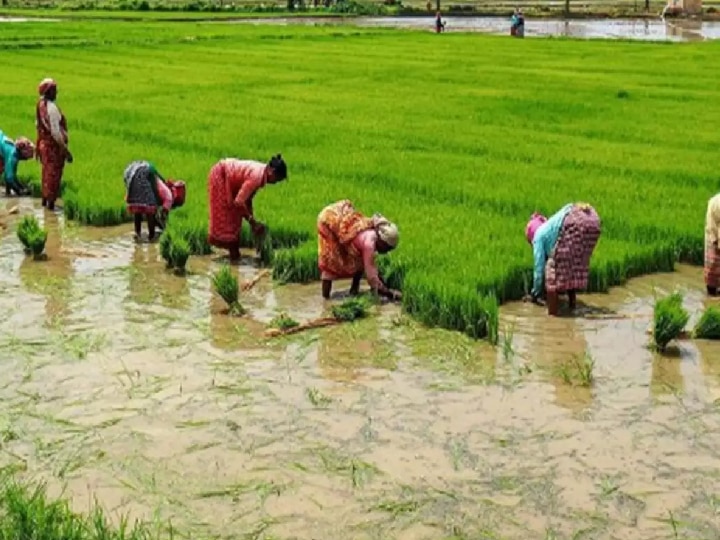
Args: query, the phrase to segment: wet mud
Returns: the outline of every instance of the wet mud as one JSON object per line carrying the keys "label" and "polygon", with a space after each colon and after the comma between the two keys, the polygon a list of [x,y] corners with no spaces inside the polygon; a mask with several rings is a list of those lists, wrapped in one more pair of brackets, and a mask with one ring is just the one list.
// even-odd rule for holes
{"label": "wet mud", "polygon": [[[79,228],[23,199],[17,216],[2,213],[12,204],[0,198],[0,220],[7,224],[0,240],[0,346],[4,362],[0,383],[0,466],[16,467],[27,477],[48,480],[54,494],[70,496],[77,511],[86,510],[95,497],[115,520],[122,514],[172,525],[179,537],[307,539],[578,538],[656,539],[673,538],[716,539],[720,528],[720,345],[682,340],[667,356],[655,356],[647,347],[654,293],[681,289],[694,323],[704,305],[701,269],[680,266],[677,273],[640,278],[605,295],[582,295],[576,315],[550,319],[537,305],[513,304],[501,309],[501,342],[496,349],[447,331],[423,329],[392,306],[378,306],[367,320],[281,338],[264,339],[265,325],[282,310],[300,322],[323,315],[327,310],[316,285],[275,287],[265,278],[240,297],[249,315],[229,318],[211,289],[209,274],[218,267],[218,256],[191,257],[186,278],[166,272],[155,244],[134,242],[130,225],[109,229]],[[26,258],[13,230],[17,219],[32,211],[50,228],[46,262]],[[249,264],[236,268],[242,280],[249,280],[261,270]]]}

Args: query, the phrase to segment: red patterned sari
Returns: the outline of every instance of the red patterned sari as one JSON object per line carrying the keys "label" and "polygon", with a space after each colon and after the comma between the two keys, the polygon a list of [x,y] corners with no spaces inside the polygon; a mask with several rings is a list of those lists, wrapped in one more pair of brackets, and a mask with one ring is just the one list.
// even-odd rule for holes
{"label": "red patterned sari", "polygon": [[37,135],[37,150],[42,166],[42,198],[50,207],[59,196],[63,172],[67,155],[63,146],[54,137],[62,137],[66,146],[68,142],[68,133],[66,119],[58,107],[57,110],[60,116],[59,123],[60,134],[53,134],[50,108],[57,105],[41,97],[36,106]]}

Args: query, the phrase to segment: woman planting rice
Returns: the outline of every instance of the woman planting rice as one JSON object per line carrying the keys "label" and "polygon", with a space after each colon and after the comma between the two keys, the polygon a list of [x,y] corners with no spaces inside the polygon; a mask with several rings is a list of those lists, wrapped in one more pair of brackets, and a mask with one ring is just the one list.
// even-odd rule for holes
{"label": "woman planting rice", "polygon": [[718,247],[718,242],[720,234],[720,192],[710,199],[708,203],[706,216],[705,235],[704,272],[704,276],[708,294],[711,296],[717,296],[720,285],[720,251]]}
{"label": "woman planting rice", "polygon": [[352,278],[350,294],[354,295],[358,293],[363,270],[372,289],[378,293],[391,299],[401,299],[401,293],[388,288],[381,279],[375,264],[375,253],[385,254],[396,248],[399,238],[399,232],[397,226],[378,213],[369,218],[357,211],[349,200],[342,200],[325,207],[319,214],[317,223],[318,231],[318,253],[322,284],[322,294],[325,299],[330,297],[332,281],[337,279]]}
{"label": "woman planting rice", "polygon": [[17,177],[17,168],[19,161],[31,159],[34,154],[34,145],[30,140],[24,137],[20,137],[15,141],[9,138],[0,129],[0,173],[3,177],[5,184],[6,195],[9,197],[13,191],[18,195],[22,195],[27,194],[27,190],[19,181]]}
{"label": "woman planting rice", "polygon": [[558,293],[568,292],[570,309],[574,309],[576,304],[576,290],[587,289],[590,259],[601,233],[601,221],[593,206],[581,203],[574,203],[565,206],[548,220],[543,215],[533,214],[526,227],[526,238],[533,248],[534,262],[533,285],[531,296],[533,302],[541,304],[540,297],[544,288],[547,293],[548,311],[550,315],[557,315]]}
{"label": "woman planting rice", "polygon": [[134,214],[135,230],[136,238],[140,240],[143,216],[147,216],[148,230],[148,236],[151,241],[155,238],[155,229],[158,224],[163,230],[170,209],[184,205],[184,183],[164,179],[157,170],[153,164],[147,161],[134,161],[127,166],[123,174],[126,191],[125,199],[128,212]]}
{"label": "woman planting rice", "polygon": [[209,174],[208,185],[209,207],[209,229],[208,242],[213,246],[228,250],[231,261],[238,261],[240,257],[240,236],[243,218],[248,221],[254,236],[261,237],[265,232],[265,225],[255,220],[253,209],[253,197],[267,184],[274,184],[287,179],[287,166],[280,154],[270,159],[267,164],[256,161],[227,158],[220,161],[213,166]]}
{"label": "woman planting rice", "polygon": [[55,102],[57,95],[57,85],[53,79],[46,78],[39,85],[40,96],[36,109],[37,145],[37,156],[42,166],[42,204],[52,211],[59,194],[65,162],[72,163],[73,158],[68,148],[68,136],[66,119]]}

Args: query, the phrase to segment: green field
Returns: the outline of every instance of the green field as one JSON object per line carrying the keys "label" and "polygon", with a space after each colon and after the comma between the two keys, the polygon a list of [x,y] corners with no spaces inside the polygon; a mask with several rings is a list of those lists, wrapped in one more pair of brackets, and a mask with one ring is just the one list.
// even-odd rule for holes
{"label": "green field", "polygon": [[[59,81],[59,103],[67,116],[75,163],[66,167],[65,213],[85,223],[110,224],[124,220],[122,170],[131,159],[152,159],[165,175],[188,181],[188,204],[171,216],[171,229],[188,237],[196,252],[206,252],[207,211],[206,176],[213,163],[226,156],[265,160],[280,151],[288,162],[291,181],[265,189],[255,200],[256,215],[270,226],[276,246],[295,246],[275,253],[275,276],[292,282],[317,279],[315,221],[323,205],[347,197],[366,213],[381,212],[400,224],[401,246],[382,265],[390,284],[404,290],[404,308],[423,322],[484,336],[493,319],[494,294],[500,302],[520,298],[526,290],[532,258],[523,233],[528,216],[535,210],[550,214],[567,202],[581,200],[594,204],[603,219],[603,234],[592,263],[592,290],[604,290],[634,275],[671,268],[677,258],[700,263],[706,200],[719,189],[716,159],[720,75],[709,67],[720,50],[718,43],[683,45],[555,40],[512,40],[504,37],[338,28],[249,27],[206,23],[171,24],[75,23],[5,25],[0,36],[7,68],[0,84],[3,131],[12,135],[33,134],[37,82],[50,74]],[[37,181],[40,169],[35,163],[21,165],[21,174]]]}

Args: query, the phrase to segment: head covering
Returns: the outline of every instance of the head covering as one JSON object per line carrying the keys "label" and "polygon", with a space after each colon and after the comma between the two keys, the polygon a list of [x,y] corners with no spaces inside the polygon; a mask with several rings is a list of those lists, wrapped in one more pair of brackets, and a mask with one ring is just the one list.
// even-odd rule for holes
{"label": "head covering", "polygon": [[533,213],[530,220],[527,224],[525,232],[528,243],[532,243],[537,230],[541,225],[547,221],[545,217],[538,213]]}
{"label": "head covering", "polygon": [[14,144],[20,158],[21,159],[26,160],[31,159],[34,155],[35,148],[33,143],[29,139],[25,137],[18,137]]}
{"label": "head covering", "polygon": [[39,94],[42,96],[46,95],[48,91],[52,88],[56,88],[57,86],[56,82],[51,78],[44,78],[40,83],[38,87]]}
{"label": "head covering", "polygon": [[380,239],[392,249],[396,248],[399,240],[399,231],[397,226],[379,213],[376,213],[373,217],[374,227]]}

